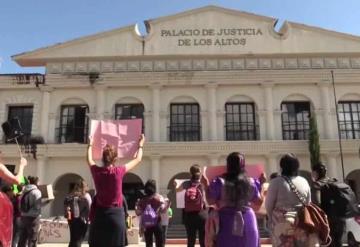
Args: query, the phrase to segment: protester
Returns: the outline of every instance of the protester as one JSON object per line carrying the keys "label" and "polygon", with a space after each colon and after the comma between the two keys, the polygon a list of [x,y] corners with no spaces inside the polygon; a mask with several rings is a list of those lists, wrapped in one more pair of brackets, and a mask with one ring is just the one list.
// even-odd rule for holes
{"label": "protester", "polygon": [[92,150],[93,140],[90,136],[90,142],[87,153],[87,160],[93,177],[96,190],[97,193],[93,202],[92,211],[93,218],[91,224],[89,240],[90,247],[120,247],[124,246],[125,242],[124,236],[126,231],[123,205],[122,186],[122,182],[124,174],[135,167],[141,162],[143,154],[143,147],[145,140],[144,134],[140,136],[138,151],[135,158],[122,166],[116,166],[117,154],[115,147],[107,144],[103,150],[102,157],[103,167],[98,167],[92,157]]}
{"label": "protester", "polygon": [[145,184],[144,189],[145,193],[145,197],[141,199],[138,203],[136,207],[136,214],[141,217],[140,223],[140,227],[142,227],[144,232],[146,247],[153,247],[153,235],[155,238],[155,243],[156,247],[163,247],[163,239],[160,214],[165,210],[165,205],[162,196],[156,193],[156,180],[148,180]]}
{"label": "protester", "polygon": [[68,221],[69,228],[70,232],[70,238],[69,247],[80,247],[85,237],[88,228],[89,218],[89,213],[92,200],[90,195],[88,192],[88,187],[86,183],[83,179],[80,179],[75,185],[73,189],[69,195],[65,198],[64,203],[65,215]]}
{"label": "protester", "polygon": [[[253,209],[249,207],[250,203],[261,205],[262,199],[260,194],[261,188],[261,183],[256,184],[254,179],[248,177],[245,172],[245,159],[244,155],[237,152],[232,152],[227,157],[226,173],[223,176],[215,178],[210,184],[207,189],[207,197],[209,204],[215,204],[217,209],[218,219],[218,232],[215,238],[217,243],[212,246],[240,247],[244,246],[249,247],[259,247],[260,243],[256,217]],[[265,182],[265,178],[262,174],[262,178]],[[216,211],[212,210],[212,214]]]}
{"label": "protester", "polygon": [[200,179],[202,176],[199,165],[195,164],[190,167],[190,173],[191,177],[190,180],[183,182],[180,186],[175,182],[175,187],[177,192],[181,191],[186,190],[185,195],[185,207],[183,211],[184,222],[186,230],[188,243],[187,244],[188,247],[194,247],[196,242],[196,236],[198,231],[199,238],[199,242],[201,247],[205,247],[205,225],[207,214],[206,210],[205,197],[205,192],[203,184],[200,183]]}
{"label": "protester", "polygon": [[30,176],[28,178],[29,184],[25,186],[24,190],[20,199],[21,223],[20,237],[18,247],[37,247],[38,234],[40,227],[40,222],[41,208],[43,204],[41,199],[42,197],[41,191],[38,188],[39,178]]}
{"label": "protester", "polygon": [[2,188],[2,192],[6,194],[11,202],[13,207],[13,232],[12,247],[16,247],[18,243],[20,235],[21,218],[20,205],[20,197],[22,189],[22,185],[18,185],[18,190],[19,188],[20,193],[15,194],[14,190],[13,190],[12,186],[7,185]]}
{"label": "protester", "polygon": [[287,246],[291,247],[294,246],[317,246],[319,242],[317,234],[309,234],[302,229],[296,226],[295,221],[298,212],[303,206],[303,205],[291,188],[289,182],[293,184],[298,191],[306,200],[306,204],[311,203],[311,196],[310,187],[306,179],[298,175],[299,167],[300,166],[298,158],[293,154],[290,153],[283,156],[280,161],[281,175],[271,180],[267,194],[265,205],[270,221],[272,233],[272,243],[274,247]]}
{"label": "protester", "polygon": [[161,213],[161,223],[162,229],[163,241],[163,245],[164,247],[166,242],[167,236],[167,232],[169,224],[170,219],[172,218],[173,212],[171,208],[171,201],[167,198],[164,199],[165,205],[165,209],[163,213]]}
{"label": "protester", "polygon": [[3,163],[2,158],[2,153],[0,150],[0,178],[2,179],[9,184],[20,184],[23,176],[24,169],[27,164],[27,160],[23,157],[21,155],[20,159],[20,163],[19,168],[17,175],[13,175],[6,167]]}
{"label": "protester", "polygon": [[329,178],[327,175],[327,167],[321,162],[312,167],[313,191],[313,195],[312,197],[315,204],[322,208],[328,217],[330,228],[330,235],[332,239],[331,247],[342,247],[342,237],[345,230],[347,217],[351,217],[357,212],[356,205],[357,205],[355,195],[351,189],[347,184],[338,181],[334,178]]}

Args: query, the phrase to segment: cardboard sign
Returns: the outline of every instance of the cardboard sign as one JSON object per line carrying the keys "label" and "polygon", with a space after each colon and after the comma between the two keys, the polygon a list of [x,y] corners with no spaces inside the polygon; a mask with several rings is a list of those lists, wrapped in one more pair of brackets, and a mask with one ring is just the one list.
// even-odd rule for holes
{"label": "cardboard sign", "polygon": [[117,150],[119,158],[127,158],[132,159],[136,153],[138,149],[138,143],[142,130],[142,119],[131,119],[129,120],[91,120],[91,129],[90,134],[93,138],[93,159],[98,160],[102,158],[102,151],[104,147],[108,144],[113,145]]}
{"label": "cardboard sign", "polygon": [[[185,194],[186,190],[183,190],[179,192],[176,192],[176,207],[179,208],[185,208]],[[189,179],[175,179],[175,181],[179,187],[183,182],[184,182],[188,180]]]}
{"label": "cardboard sign", "polygon": [[70,240],[70,230],[69,232],[68,222],[64,220],[56,221],[55,221],[51,219],[41,219],[40,222],[39,243],[68,243]]}
{"label": "cardboard sign", "polygon": [[39,185],[38,187],[41,192],[42,196],[42,198],[49,199],[49,200],[53,200],[55,198],[53,192],[53,188],[51,184],[47,184],[49,185]]}

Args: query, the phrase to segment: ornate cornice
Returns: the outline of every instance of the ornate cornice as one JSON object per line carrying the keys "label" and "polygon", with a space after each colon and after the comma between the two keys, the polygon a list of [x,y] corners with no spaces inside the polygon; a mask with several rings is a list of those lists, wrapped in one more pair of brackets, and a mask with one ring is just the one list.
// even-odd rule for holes
{"label": "ornate cornice", "polygon": [[245,58],[241,57],[223,58],[180,58],[144,60],[114,61],[82,62],[65,62],[49,63],[47,66],[47,74],[83,73],[94,73],[92,72],[107,73],[136,72],[160,72],[169,71],[173,72],[178,71],[220,71],[237,70],[273,70],[296,69],[360,69],[360,57],[351,57],[343,56],[339,57],[327,56],[305,57],[299,56],[287,57],[257,57]]}

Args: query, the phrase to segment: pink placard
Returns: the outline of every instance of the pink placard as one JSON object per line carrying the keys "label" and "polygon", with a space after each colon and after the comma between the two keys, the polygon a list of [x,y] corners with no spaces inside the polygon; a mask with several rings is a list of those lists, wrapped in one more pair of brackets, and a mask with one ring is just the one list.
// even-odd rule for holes
{"label": "pink placard", "polygon": [[[204,173],[210,182],[211,181],[218,176],[220,176],[225,173],[226,173],[226,166],[224,165],[221,165],[217,166],[210,166],[204,167]],[[253,178],[259,178],[259,177],[263,172],[264,174],[264,166],[261,164],[248,164],[244,167],[246,168],[247,175]]]}
{"label": "pink placard", "polygon": [[138,149],[138,144],[139,138],[141,134],[142,128],[142,119],[132,119],[128,120],[91,120],[91,129],[90,134],[93,138],[94,141],[93,146],[93,159],[97,160],[102,158],[102,151],[104,147],[108,144],[112,145],[117,148],[119,158],[133,158],[135,154]]}

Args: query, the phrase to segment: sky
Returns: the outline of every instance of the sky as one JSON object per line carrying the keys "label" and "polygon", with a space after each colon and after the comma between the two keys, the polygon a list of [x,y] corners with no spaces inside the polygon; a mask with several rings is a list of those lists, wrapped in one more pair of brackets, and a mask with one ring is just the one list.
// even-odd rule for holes
{"label": "sky", "polygon": [[343,1],[337,0],[222,0],[217,1],[195,0],[56,0],[1,0],[0,7],[0,74],[13,73],[21,73],[44,72],[44,68],[22,68],[11,60],[10,56],[81,37],[142,22],[148,19],[153,19],[208,5],[215,5],[280,19],[280,23],[286,20],[360,36],[360,0],[347,0]]}

